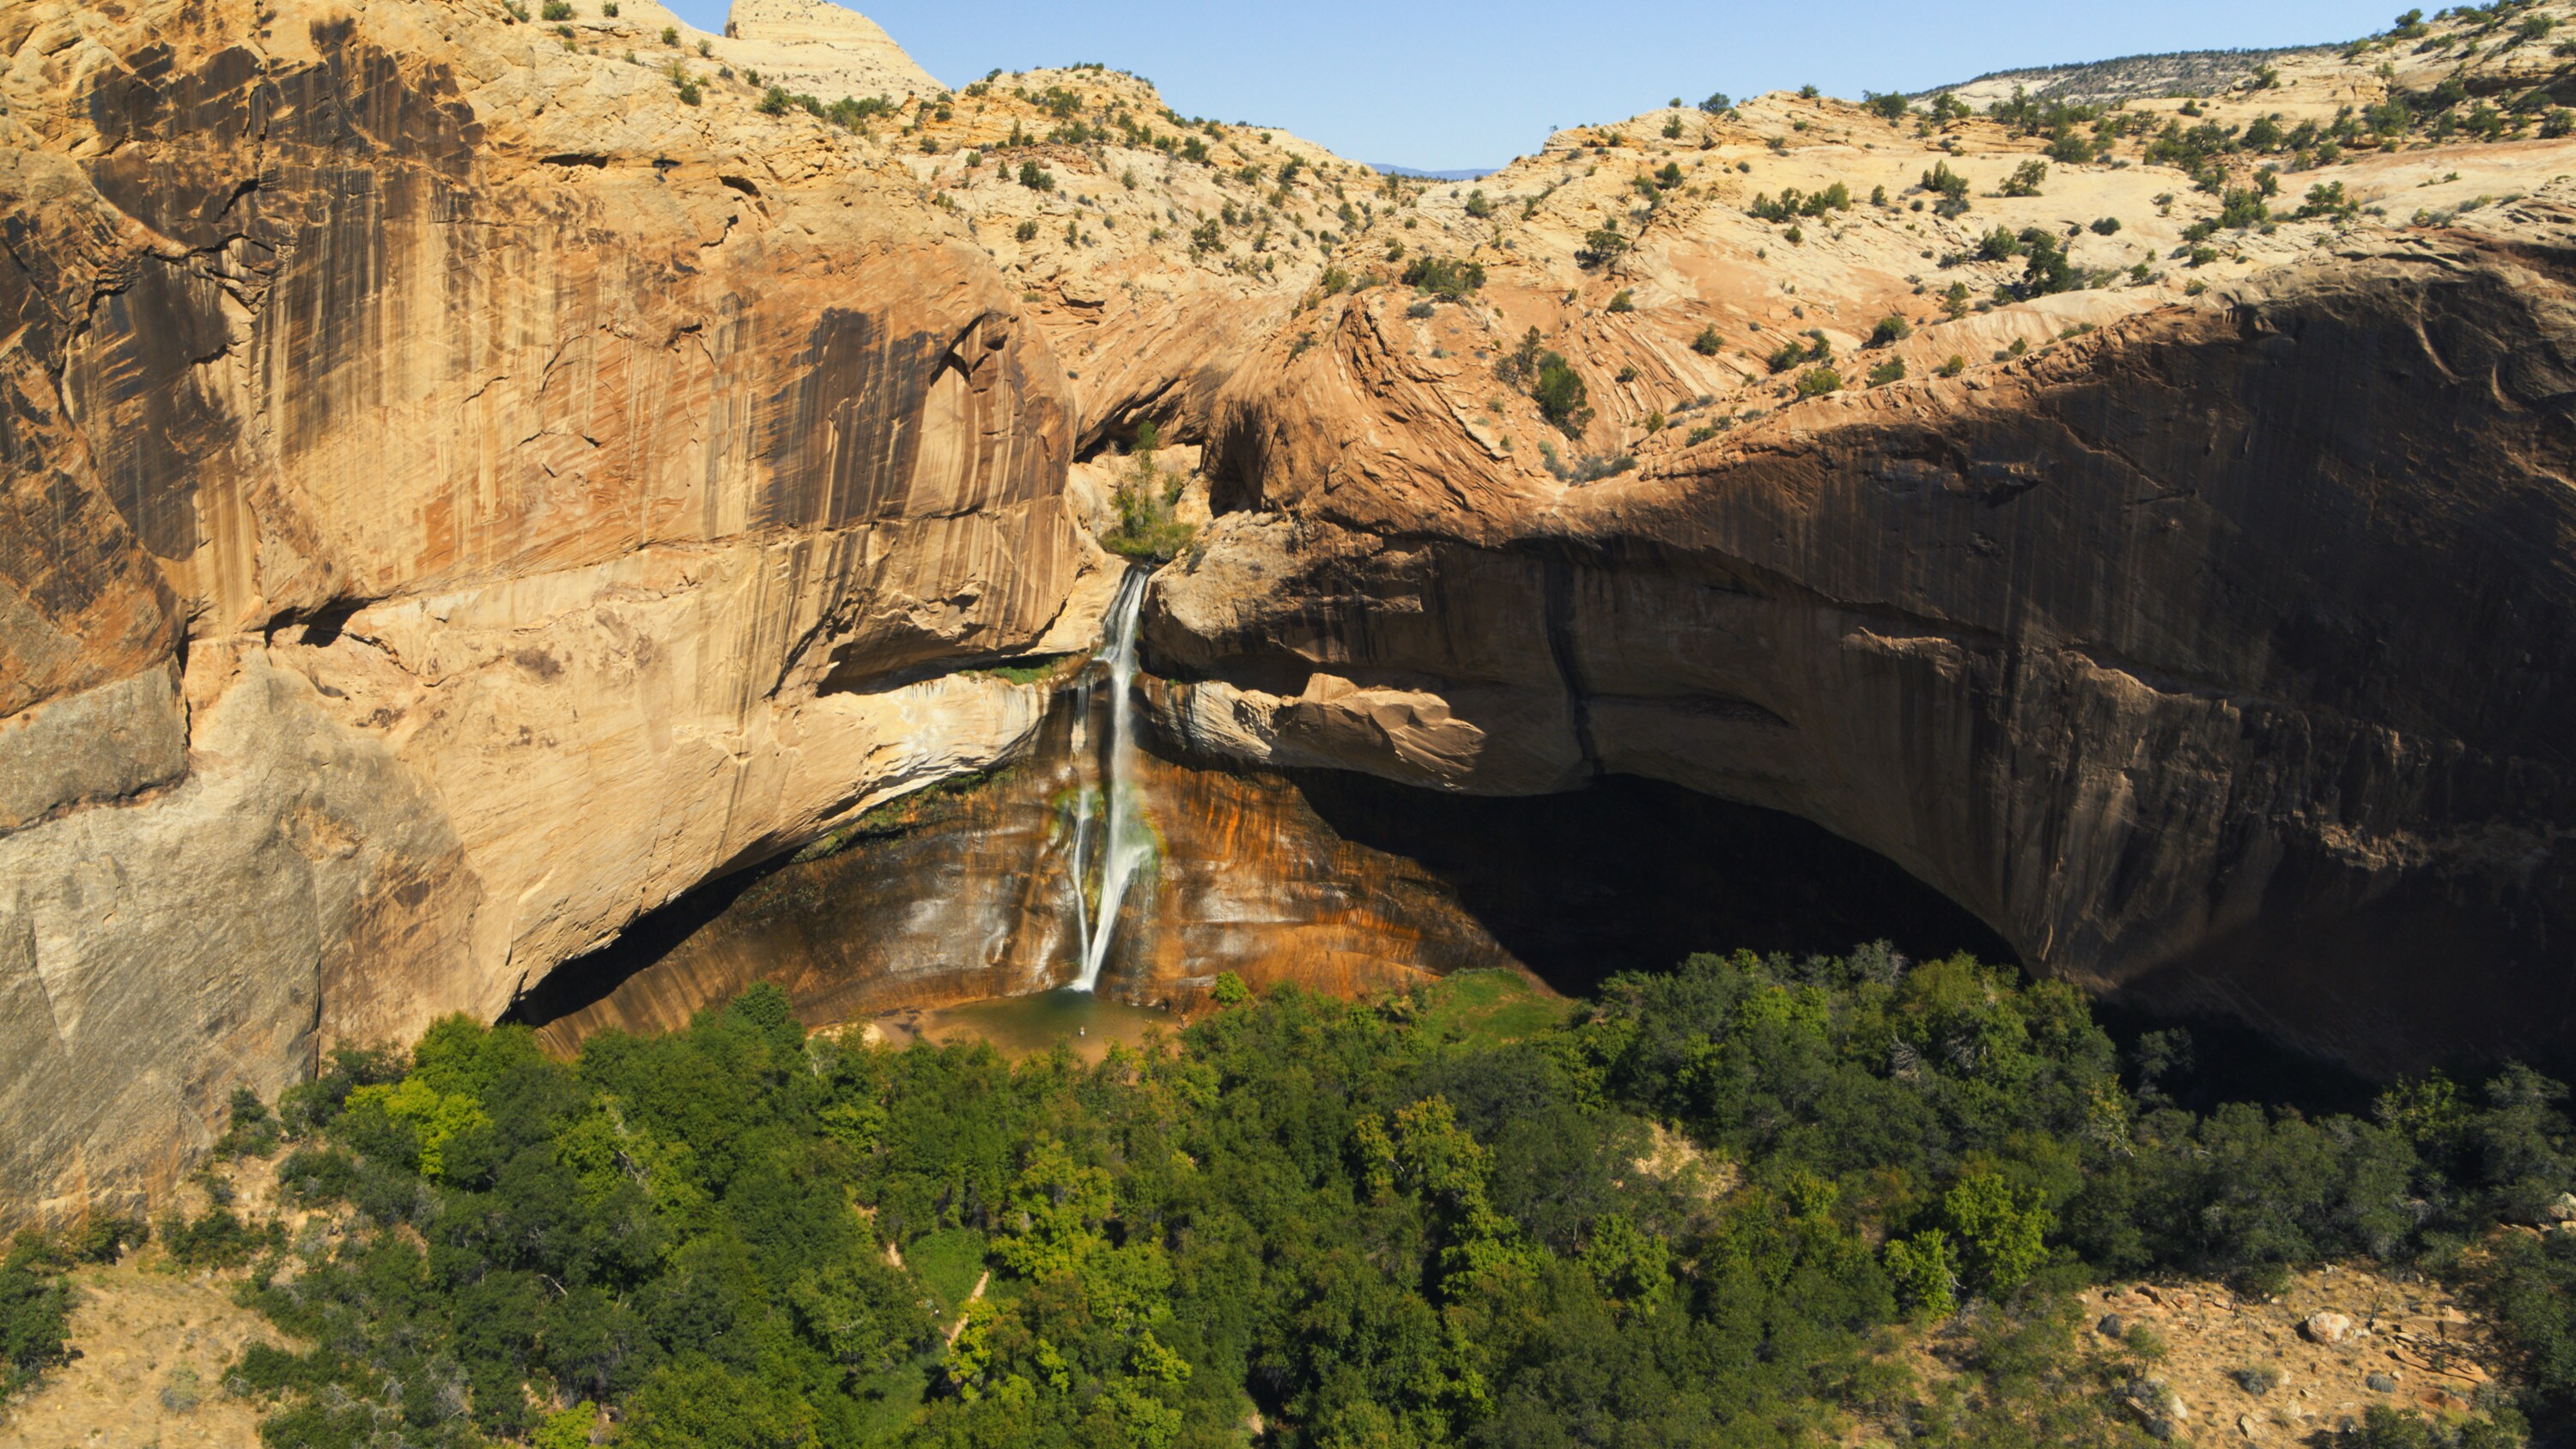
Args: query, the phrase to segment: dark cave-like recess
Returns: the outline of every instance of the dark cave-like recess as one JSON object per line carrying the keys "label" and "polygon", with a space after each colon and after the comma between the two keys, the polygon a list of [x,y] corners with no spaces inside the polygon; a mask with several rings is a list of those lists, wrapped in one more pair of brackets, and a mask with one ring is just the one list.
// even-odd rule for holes
{"label": "dark cave-like recess", "polygon": [[1883,857],[1794,815],[1728,802],[1644,777],[1608,775],[1575,792],[1531,797],[1455,796],[1346,772],[1310,771],[1292,775],[1315,813],[1347,840],[1408,858],[1442,881],[1502,946],[1561,992],[1586,995],[1615,972],[1668,969],[1696,951],[1837,954],[1881,938],[1918,960],[1966,950],[1989,962],[2014,963],[2017,955],[1990,928]]}

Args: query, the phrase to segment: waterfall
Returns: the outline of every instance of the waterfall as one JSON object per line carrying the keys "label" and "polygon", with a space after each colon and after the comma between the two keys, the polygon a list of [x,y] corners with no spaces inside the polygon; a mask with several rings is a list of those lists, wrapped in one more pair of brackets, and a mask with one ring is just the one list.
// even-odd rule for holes
{"label": "waterfall", "polygon": [[1094,991],[1107,957],[1123,896],[1137,870],[1153,853],[1151,834],[1142,817],[1134,781],[1135,715],[1132,693],[1137,666],[1137,636],[1148,571],[1136,568],[1124,577],[1108,615],[1103,657],[1108,665],[1110,697],[1110,735],[1100,792],[1106,808],[1102,833],[1099,894],[1096,910],[1080,911],[1085,864],[1082,853],[1091,817],[1087,798],[1078,806],[1075,865],[1075,893],[1084,933],[1082,971],[1073,988]]}

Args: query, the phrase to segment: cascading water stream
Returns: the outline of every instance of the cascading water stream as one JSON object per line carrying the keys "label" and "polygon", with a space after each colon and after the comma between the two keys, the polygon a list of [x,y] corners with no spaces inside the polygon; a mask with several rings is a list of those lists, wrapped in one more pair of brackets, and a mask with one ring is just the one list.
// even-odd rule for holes
{"label": "cascading water stream", "polygon": [[[1080,913],[1083,936],[1082,969],[1073,989],[1087,992],[1095,989],[1111,944],[1123,896],[1140,865],[1152,855],[1153,845],[1141,815],[1134,785],[1135,725],[1132,689],[1137,667],[1137,639],[1147,572],[1138,568],[1124,577],[1108,615],[1104,656],[1108,665],[1110,697],[1110,736],[1100,793],[1105,803],[1098,908]],[[1077,807],[1075,891],[1079,902],[1085,872],[1082,851],[1091,817],[1087,800]]]}

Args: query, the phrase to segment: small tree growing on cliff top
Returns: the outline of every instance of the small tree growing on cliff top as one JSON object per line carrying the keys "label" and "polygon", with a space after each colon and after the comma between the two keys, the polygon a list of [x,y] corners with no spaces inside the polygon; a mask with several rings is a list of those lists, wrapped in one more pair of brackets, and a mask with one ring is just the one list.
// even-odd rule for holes
{"label": "small tree growing on cliff top", "polygon": [[1630,243],[1620,232],[1614,219],[1586,232],[1582,247],[1576,253],[1577,264],[1587,268],[1605,264],[1628,249]]}

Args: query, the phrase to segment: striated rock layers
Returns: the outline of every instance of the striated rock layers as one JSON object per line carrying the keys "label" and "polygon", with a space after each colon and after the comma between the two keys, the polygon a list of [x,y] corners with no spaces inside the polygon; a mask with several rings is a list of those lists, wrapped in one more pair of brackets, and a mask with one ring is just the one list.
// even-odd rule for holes
{"label": "striated rock layers", "polygon": [[1605,481],[1570,487],[1481,444],[1437,389],[1446,373],[1397,342],[1394,305],[1352,305],[1321,346],[1274,349],[1232,382],[1214,451],[1220,513],[1202,554],[1157,579],[1145,636],[1161,726],[1199,749],[1282,765],[1333,765],[1468,793],[1556,791],[1597,772],[1637,773],[1805,816],[1894,860],[1992,925],[2034,966],[2156,1005],[2237,1011],[2289,1040],[2378,1068],[2576,1042],[2576,894],[2564,841],[2576,818],[2576,430],[2576,212],[2531,201],[2490,233],[2350,240],[2221,298],[2162,308],[2001,367],[1805,402]]}
{"label": "striated rock layers", "polygon": [[46,3],[0,13],[0,1216],[134,1200],[185,1169],[237,1085],[275,1092],[333,1042],[403,1036],[446,1010],[498,1015],[525,984],[709,875],[795,847],[903,788],[991,763],[1028,739],[1044,709],[1036,693],[955,666],[1028,646],[1054,622],[1088,551],[1061,501],[1073,427],[1061,372],[984,256],[878,151],[809,117],[688,103],[669,77],[472,4]]}

